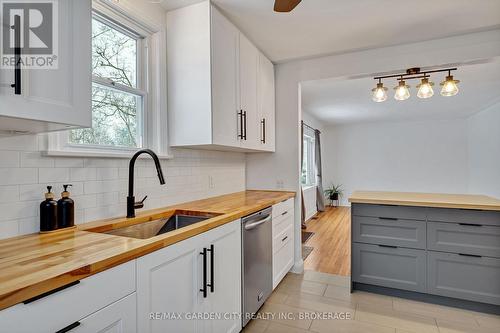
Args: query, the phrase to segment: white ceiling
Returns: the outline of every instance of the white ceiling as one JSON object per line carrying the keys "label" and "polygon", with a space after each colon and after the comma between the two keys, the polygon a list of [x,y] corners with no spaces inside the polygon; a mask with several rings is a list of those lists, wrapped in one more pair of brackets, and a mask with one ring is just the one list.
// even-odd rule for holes
{"label": "white ceiling", "polygon": [[[265,53],[276,63],[292,59],[407,43],[445,37],[473,31],[483,30],[500,25],[500,0],[424,0],[412,1],[390,0],[304,0],[290,13],[274,13],[273,8],[274,0],[213,0],[238,27]],[[199,2],[201,0],[160,0],[163,6],[168,10]]]}
{"label": "white ceiling", "polygon": [[454,72],[455,79],[461,80],[458,95],[451,97],[444,97],[440,95],[440,88],[439,84],[447,73],[439,73],[431,75],[431,79],[435,84],[433,97],[428,99],[420,99],[416,97],[418,80],[406,81],[410,86],[411,97],[405,101],[397,101],[393,98],[394,94],[393,87],[397,84],[395,79],[384,79],[384,84],[388,89],[388,99],[381,103],[376,103],[371,100],[371,90],[376,84],[372,77],[357,79],[327,79],[302,83],[302,106],[303,110],[326,124],[345,124],[362,122],[437,119],[452,119],[466,117],[478,112],[500,101],[500,62],[490,62],[492,63],[470,65],[459,67],[458,71]]}

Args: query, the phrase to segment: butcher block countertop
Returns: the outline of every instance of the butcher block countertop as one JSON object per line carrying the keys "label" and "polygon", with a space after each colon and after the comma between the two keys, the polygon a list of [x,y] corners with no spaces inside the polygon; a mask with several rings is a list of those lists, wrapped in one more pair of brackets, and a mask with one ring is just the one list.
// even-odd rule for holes
{"label": "butcher block countertop", "polygon": [[380,204],[393,205],[449,208],[474,209],[485,210],[500,211],[500,200],[495,198],[483,195],[448,194],[426,193],[400,192],[357,191],[349,197],[349,202],[354,203]]}
{"label": "butcher block countertop", "polygon": [[[33,234],[0,240],[0,310],[31,298],[154,251],[207,231],[295,196],[294,192],[274,191],[245,191],[143,212],[137,211],[137,217],[132,219],[120,218],[97,221],[79,225],[76,229],[59,231],[48,234]],[[146,239],[139,239],[100,233],[121,227],[154,220],[171,215],[173,211],[193,211],[215,213],[216,217],[173,231]]]}

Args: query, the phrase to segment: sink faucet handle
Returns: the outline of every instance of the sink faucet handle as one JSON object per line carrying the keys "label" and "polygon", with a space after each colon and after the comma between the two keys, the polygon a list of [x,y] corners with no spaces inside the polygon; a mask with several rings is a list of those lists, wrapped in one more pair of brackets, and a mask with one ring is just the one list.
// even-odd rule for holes
{"label": "sink faucet handle", "polygon": [[135,209],[139,209],[144,207],[144,202],[147,198],[148,197],[147,195],[140,201],[135,203],[134,205]]}

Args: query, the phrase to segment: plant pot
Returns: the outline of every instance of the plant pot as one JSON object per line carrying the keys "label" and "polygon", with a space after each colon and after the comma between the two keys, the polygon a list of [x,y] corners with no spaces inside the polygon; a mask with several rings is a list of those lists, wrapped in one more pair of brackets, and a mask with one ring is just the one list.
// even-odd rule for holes
{"label": "plant pot", "polygon": [[330,195],[330,200],[331,200],[335,201],[339,199],[339,195],[338,193],[334,193]]}

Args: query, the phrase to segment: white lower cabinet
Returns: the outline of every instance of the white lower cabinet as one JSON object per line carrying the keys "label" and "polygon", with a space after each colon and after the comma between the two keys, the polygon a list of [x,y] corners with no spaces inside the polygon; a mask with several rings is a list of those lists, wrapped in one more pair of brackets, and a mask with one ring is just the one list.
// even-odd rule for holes
{"label": "white lower cabinet", "polygon": [[273,206],[273,258],[273,290],[278,285],[294,264],[294,197]]}
{"label": "white lower cabinet", "polygon": [[[136,280],[136,270],[135,259],[128,262],[81,280],[76,284],[69,285],[63,289],[40,298],[35,298],[0,311],[0,332],[19,333],[50,333],[62,331],[67,332],[107,332],[106,329],[111,332],[135,332],[135,297],[127,298],[135,294]],[[127,310],[121,314],[122,309]],[[95,330],[91,327],[101,328]]]}
{"label": "white lower cabinet", "polygon": [[142,257],[137,260],[137,295],[138,317],[138,332],[176,332],[181,333],[212,332],[216,333],[239,332],[241,328],[241,320],[236,316],[226,317],[241,312],[241,222],[237,220]]}
{"label": "white lower cabinet", "polygon": [[68,332],[77,333],[131,333],[136,332],[136,292],[86,317],[78,322],[78,326]]}

